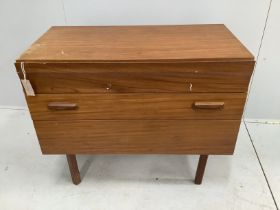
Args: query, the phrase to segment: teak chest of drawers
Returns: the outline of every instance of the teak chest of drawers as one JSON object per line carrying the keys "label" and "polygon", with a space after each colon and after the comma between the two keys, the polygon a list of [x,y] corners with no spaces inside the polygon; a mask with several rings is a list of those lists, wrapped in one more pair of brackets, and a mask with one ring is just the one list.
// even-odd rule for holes
{"label": "teak chest of drawers", "polygon": [[25,52],[21,55],[15,64],[20,78],[29,80],[36,96],[26,96],[28,104],[43,154],[66,154],[74,184],[80,183],[80,177],[75,155],[82,154],[199,154],[200,158],[194,183],[201,184],[208,155],[228,155],[233,154],[247,92],[247,89],[254,65],[254,59],[250,52],[242,45],[224,25],[187,25],[185,26],[132,26],[76,27],[52,27]]}

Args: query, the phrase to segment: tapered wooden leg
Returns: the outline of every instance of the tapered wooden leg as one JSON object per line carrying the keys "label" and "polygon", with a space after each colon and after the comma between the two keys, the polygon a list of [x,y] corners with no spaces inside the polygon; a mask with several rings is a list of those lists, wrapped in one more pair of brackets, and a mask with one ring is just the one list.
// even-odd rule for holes
{"label": "tapered wooden leg", "polygon": [[68,154],[66,155],[69,167],[70,173],[72,178],[72,182],[76,185],[78,185],[81,181],[80,174],[77,163],[76,157],[77,156],[72,154]]}
{"label": "tapered wooden leg", "polygon": [[200,155],[200,156],[197,168],[195,180],[195,184],[201,184],[202,182],[203,177],[207,161],[208,157],[208,155]]}

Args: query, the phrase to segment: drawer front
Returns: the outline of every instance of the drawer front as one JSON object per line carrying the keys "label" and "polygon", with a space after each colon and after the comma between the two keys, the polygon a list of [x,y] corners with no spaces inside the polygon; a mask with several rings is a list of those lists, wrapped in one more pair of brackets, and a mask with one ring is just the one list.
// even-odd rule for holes
{"label": "drawer front", "polygon": [[[196,93],[203,92],[246,92],[254,65],[254,61],[246,61],[242,62],[221,62],[165,63],[72,63],[49,63],[45,64],[35,63],[26,63],[25,66],[27,77],[30,81],[37,94],[44,93],[105,93],[109,92],[124,93],[164,92],[176,92],[187,93],[192,92]],[[21,77],[20,65],[17,62],[16,66]]]}
{"label": "drawer front", "polygon": [[246,93],[194,93],[190,94],[174,93],[159,93],[155,94],[141,93],[113,94],[109,93],[107,94],[38,94],[33,97],[27,97],[28,104],[33,120],[83,120],[100,119],[104,120],[109,119],[121,120],[130,119],[239,119],[241,118],[246,97]]}
{"label": "drawer front", "polygon": [[193,120],[136,120],[132,121],[124,120],[91,120],[87,121],[34,121],[35,126],[43,154],[84,154],[88,153],[117,154],[203,154],[232,154],[234,150],[236,140],[240,123],[240,120]]}

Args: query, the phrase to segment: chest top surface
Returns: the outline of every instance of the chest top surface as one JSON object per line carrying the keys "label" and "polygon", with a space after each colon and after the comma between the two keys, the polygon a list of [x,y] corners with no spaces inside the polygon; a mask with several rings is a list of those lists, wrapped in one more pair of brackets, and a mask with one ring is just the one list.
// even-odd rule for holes
{"label": "chest top surface", "polygon": [[115,62],[167,62],[210,61],[237,61],[254,60],[253,56],[231,32],[221,23],[216,25],[188,25],[166,26],[56,26],[52,27],[41,37],[26,50],[17,60],[17,62]]}

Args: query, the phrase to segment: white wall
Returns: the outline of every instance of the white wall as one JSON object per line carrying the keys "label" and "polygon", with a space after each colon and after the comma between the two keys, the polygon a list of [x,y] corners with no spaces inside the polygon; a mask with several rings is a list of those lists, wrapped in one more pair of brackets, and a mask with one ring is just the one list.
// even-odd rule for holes
{"label": "white wall", "polygon": [[[248,48],[256,57],[261,41],[269,6],[270,0],[214,0],[208,1],[198,0],[194,1],[186,0],[120,0],[116,1],[112,0],[83,0],[79,1],[73,0],[50,0],[46,1],[40,0],[0,0],[0,90],[0,107],[24,107],[25,105],[19,81],[15,72],[13,65],[14,60],[41,34],[45,31],[52,25],[129,25],[152,24],[185,24],[208,23],[225,23],[232,31]],[[275,80],[276,76],[266,77],[263,81],[263,75],[256,74],[257,80],[262,80],[253,83],[252,96],[249,103],[246,116],[252,118],[270,118],[276,110],[272,109],[267,102],[265,103],[259,99],[257,89],[267,83],[271,83],[271,78]],[[270,109],[270,114],[259,108],[251,105],[256,101],[261,102],[268,109]],[[272,75],[276,74],[277,72],[274,67],[271,71]],[[271,100],[268,95],[268,100]]]}
{"label": "white wall", "polygon": [[51,0],[44,1],[42,0],[0,0],[0,107],[22,108],[26,106],[25,100],[23,95],[21,86],[14,67],[14,63],[17,57],[33,42],[52,25],[62,25],[65,23],[63,9],[61,1]]}
{"label": "white wall", "polygon": [[273,0],[271,6],[268,19],[263,41],[260,52],[251,86],[245,113],[245,118],[257,118],[276,119],[280,120],[280,56],[279,52],[280,46],[280,1]]}

